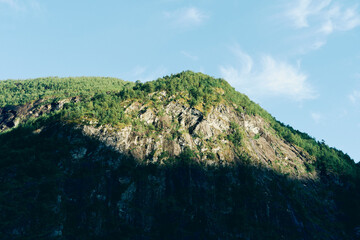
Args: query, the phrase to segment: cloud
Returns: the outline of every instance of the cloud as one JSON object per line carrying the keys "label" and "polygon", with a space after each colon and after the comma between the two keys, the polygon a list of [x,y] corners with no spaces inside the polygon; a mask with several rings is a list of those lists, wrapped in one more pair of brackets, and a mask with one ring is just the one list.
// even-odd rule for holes
{"label": "cloud", "polygon": [[232,49],[238,61],[236,66],[220,66],[220,72],[223,78],[228,81],[240,91],[245,93],[255,98],[274,97],[285,97],[295,101],[299,101],[316,98],[317,94],[307,80],[308,76],[300,71],[300,64],[294,66],[284,61],[278,60],[269,55],[263,55],[256,63],[257,68],[254,68],[255,65],[252,57],[244,52],[240,48],[236,47]]}
{"label": "cloud", "polygon": [[315,42],[311,45],[311,49],[313,50],[316,50],[320,48],[326,44],[326,42],[324,41],[319,40]]}
{"label": "cloud", "polygon": [[172,21],[174,24],[186,27],[197,25],[201,25],[205,20],[209,18],[209,16],[195,7],[191,7],[189,8],[185,8],[179,9],[175,11],[169,12],[164,12],[164,16],[168,19]]}
{"label": "cloud", "polygon": [[307,27],[309,26],[308,19],[309,17],[318,15],[319,14],[331,3],[331,0],[298,0],[288,11],[286,15],[294,21],[294,25],[298,28],[302,28]]}
{"label": "cloud", "polygon": [[357,5],[349,7],[344,7],[340,5],[335,1],[329,0],[298,0],[287,10],[286,15],[292,20],[295,27],[298,28],[305,28],[309,27],[314,28],[319,32],[326,35],[333,33],[335,31],[348,31],[360,26],[360,17]]}
{"label": "cloud", "polygon": [[[317,40],[313,41],[315,40],[306,41],[308,40],[303,40],[302,43],[300,43],[296,52],[298,54],[299,54],[303,55],[313,51],[315,51],[319,49],[325,45],[326,44],[326,40],[322,40],[318,39]],[[303,44],[303,46],[300,45]]]}
{"label": "cloud", "polygon": [[19,5],[18,1],[14,0],[0,0],[0,4],[4,4],[8,6],[13,9],[19,10],[20,9],[20,5]]}
{"label": "cloud", "polygon": [[325,13],[325,20],[320,29],[321,32],[325,34],[330,34],[335,31],[348,31],[360,26],[360,16],[357,12],[357,6],[351,7],[343,10],[338,6],[334,6]]}
{"label": "cloud", "polygon": [[163,66],[160,66],[156,68],[153,69],[156,69],[152,71],[148,71],[148,67],[142,66],[137,66],[133,68],[129,75],[130,75],[131,80],[136,81],[134,80],[139,80],[143,82],[151,81],[156,79],[167,74],[168,74],[168,70]]}
{"label": "cloud", "polygon": [[137,76],[141,76],[147,69],[147,68],[143,66],[139,66],[139,65],[135,67],[134,67],[133,71],[132,69],[131,75],[137,77]]}
{"label": "cloud", "polygon": [[0,0],[0,4],[4,4],[16,11],[19,11],[24,12],[28,10],[33,10],[38,11],[42,10],[42,8],[40,4],[37,0]]}
{"label": "cloud", "polygon": [[350,101],[354,104],[356,104],[360,102],[360,91],[354,90],[348,97]]}
{"label": "cloud", "polygon": [[341,31],[349,31],[360,26],[360,16],[357,5],[349,6],[345,6],[345,1],[329,0],[295,0],[287,8],[285,12],[286,18],[290,19],[294,27],[302,32],[306,38],[314,38],[315,40],[308,40],[304,42],[313,42],[304,47],[300,51],[301,53],[305,53],[319,49],[326,44],[326,40],[329,35]]}
{"label": "cloud", "polygon": [[323,117],[322,116],[320,113],[313,113],[312,112],[311,117],[314,121],[316,124],[320,123]]}
{"label": "cloud", "polygon": [[192,54],[186,51],[181,51],[181,54],[186,57],[194,61],[197,61],[198,60],[198,56]]}

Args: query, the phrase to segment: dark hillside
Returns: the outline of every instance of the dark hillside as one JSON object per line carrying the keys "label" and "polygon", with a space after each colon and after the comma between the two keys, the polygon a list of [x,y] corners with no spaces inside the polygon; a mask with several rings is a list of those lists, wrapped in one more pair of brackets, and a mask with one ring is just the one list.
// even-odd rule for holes
{"label": "dark hillside", "polygon": [[342,213],[328,201],[329,188],[323,184],[311,181],[302,181],[290,179],[270,170],[237,163],[232,166],[216,167],[207,167],[194,161],[195,156],[192,151],[186,150],[179,156],[168,160],[168,164],[139,164],[137,160],[114,151],[101,143],[85,136],[71,127],[54,124],[40,133],[34,134],[34,129],[21,127],[0,137],[1,155],[1,193],[0,198],[1,214],[0,239],[244,239],[351,239],[346,230],[346,218],[342,221],[334,217]]}

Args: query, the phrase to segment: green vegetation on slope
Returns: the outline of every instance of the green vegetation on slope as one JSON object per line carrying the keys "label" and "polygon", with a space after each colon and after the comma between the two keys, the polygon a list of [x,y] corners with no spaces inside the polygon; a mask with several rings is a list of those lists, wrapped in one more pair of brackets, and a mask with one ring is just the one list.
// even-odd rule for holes
{"label": "green vegetation on slope", "polygon": [[[163,77],[154,81],[130,83],[118,79],[106,78],[51,78],[20,81],[4,81],[0,83],[0,106],[21,104],[33,100],[45,97],[67,97],[81,95],[82,99],[81,103],[73,103],[67,104],[61,114],[63,120],[86,124],[86,120],[95,120],[99,125],[108,124],[115,126],[119,124],[133,124],[138,125],[139,123],[133,120],[134,116],[125,115],[126,102],[137,101],[143,104],[148,104],[159,110],[170,101],[177,99],[182,99],[188,104],[202,111],[206,117],[208,110],[220,102],[224,102],[231,105],[235,104],[238,112],[250,115],[258,115],[267,120],[275,131],[274,132],[289,143],[299,146],[317,159],[313,164],[308,166],[310,170],[316,167],[323,175],[334,174],[341,177],[358,178],[359,174],[359,169],[350,157],[337,149],[331,148],[322,142],[318,142],[307,134],[296,130],[278,121],[257,104],[253,102],[245,95],[238,92],[223,79],[216,79],[204,74],[187,71],[177,74]],[[168,94],[166,100],[162,101],[154,97],[151,93],[164,91]]]}
{"label": "green vegetation on slope", "polygon": [[234,103],[238,106],[237,111],[252,115],[258,115],[267,120],[274,129],[275,133],[290,143],[305,149],[308,153],[316,158],[315,166],[324,174],[334,174],[344,177],[360,177],[359,169],[348,155],[334,148],[329,147],[323,142],[318,142],[307,134],[296,130],[278,121],[257,104],[253,102],[245,95],[238,92],[229,84],[224,79],[216,79],[204,74],[187,71],[178,74],[164,77],[144,84],[138,83],[132,89],[126,88],[120,94],[126,98],[146,98],[148,94],[157,91],[165,91],[171,95],[186,92],[191,96],[188,102],[191,106],[195,106],[199,104],[203,104],[203,111],[206,114],[207,109],[219,102],[225,101],[231,104]]}
{"label": "green vegetation on slope", "polygon": [[125,85],[133,86],[133,83],[114,78],[94,77],[86,77],[64,78],[51,77],[47,78],[41,78],[29,80],[12,80],[0,81],[0,107],[8,105],[18,105],[42,98],[62,98],[73,97],[81,95],[93,95],[96,93],[120,91]]}

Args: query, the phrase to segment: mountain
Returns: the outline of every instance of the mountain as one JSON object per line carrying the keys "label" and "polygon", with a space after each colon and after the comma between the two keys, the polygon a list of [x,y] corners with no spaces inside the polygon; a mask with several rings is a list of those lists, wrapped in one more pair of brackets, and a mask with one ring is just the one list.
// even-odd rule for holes
{"label": "mountain", "polygon": [[134,83],[112,78],[48,78],[18,81],[0,81],[0,239],[360,239],[360,167],[348,155],[278,121],[246,96],[236,91],[224,79],[216,79],[201,73],[188,71],[144,83]]}

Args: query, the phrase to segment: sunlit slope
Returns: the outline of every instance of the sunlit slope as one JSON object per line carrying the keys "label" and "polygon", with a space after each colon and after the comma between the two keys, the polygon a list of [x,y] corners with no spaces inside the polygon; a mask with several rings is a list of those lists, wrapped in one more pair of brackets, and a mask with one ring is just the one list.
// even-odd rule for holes
{"label": "sunlit slope", "polygon": [[7,105],[16,105],[28,103],[28,102],[42,98],[64,98],[82,95],[93,95],[96,93],[120,91],[126,84],[131,85],[133,84],[116,78],[94,77],[77,77],[67,78],[50,77],[46,78],[42,78],[25,80],[10,80],[0,81],[0,107],[3,107]]}

